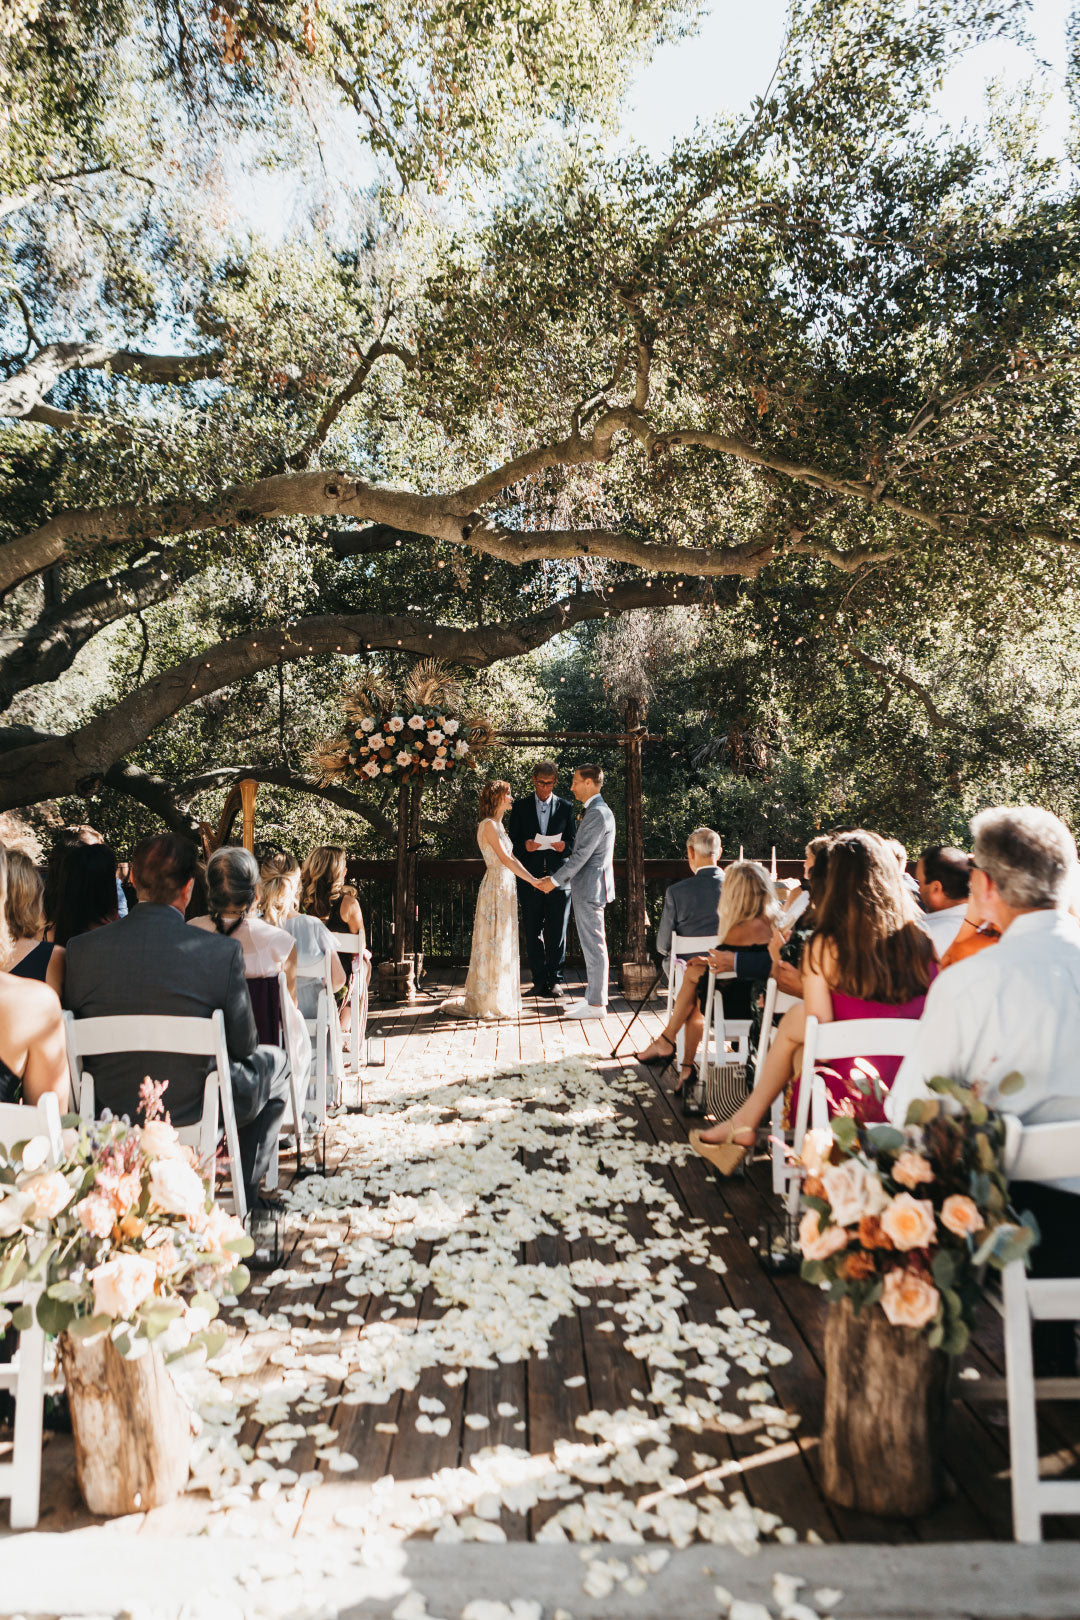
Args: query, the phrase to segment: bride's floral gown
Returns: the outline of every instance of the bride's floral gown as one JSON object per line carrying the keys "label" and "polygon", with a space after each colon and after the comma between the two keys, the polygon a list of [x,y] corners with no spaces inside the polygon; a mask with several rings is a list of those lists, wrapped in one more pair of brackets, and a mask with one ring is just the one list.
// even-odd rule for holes
{"label": "bride's floral gown", "polygon": [[463,1012],[470,1016],[487,1019],[516,1019],[521,1013],[521,993],[516,879],[512,871],[500,861],[495,852],[480,842],[480,834],[486,825],[494,826],[501,845],[508,855],[512,852],[511,840],[499,821],[481,822],[476,833],[486,866],[477,899],[470,962],[464,993]]}

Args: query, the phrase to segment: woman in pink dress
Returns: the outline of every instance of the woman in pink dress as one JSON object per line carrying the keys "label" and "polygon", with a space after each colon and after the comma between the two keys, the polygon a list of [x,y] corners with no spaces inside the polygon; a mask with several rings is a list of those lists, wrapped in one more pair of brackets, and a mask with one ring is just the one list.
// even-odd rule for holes
{"label": "woman in pink dress", "polygon": [[[895,857],[878,835],[861,830],[839,835],[830,842],[826,879],[815,931],[805,950],[802,963],[803,1001],[782,1018],[751,1096],[732,1118],[706,1131],[691,1133],[691,1145],[723,1174],[730,1174],[743,1161],[774,1101],[795,1077],[790,1108],[795,1111],[806,1016],[813,1015],[821,1023],[868,1018],[921,1018],[927,990],[937,970],[932,943],[917,921],[914,901],[902,883]],[[823,1069],[832,1112],[844,1112],[864,1122],[884,1120],[883,1101],[899,1070],[900,1058],[868,1055]]]}

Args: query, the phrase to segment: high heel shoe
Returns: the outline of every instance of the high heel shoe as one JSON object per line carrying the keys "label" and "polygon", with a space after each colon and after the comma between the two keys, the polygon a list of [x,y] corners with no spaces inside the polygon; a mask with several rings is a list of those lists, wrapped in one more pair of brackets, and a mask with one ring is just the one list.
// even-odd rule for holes
{"label": "high heel shoe", "polygon": [[705,1093],[697,1064],[684,1065],[684,1072],[680,1074],[679,1081],[672,1094],[681,1098],[682,1113],[686,1116],[701,1117],[705,1112]]}
{"label": "high heel shoe", "polygon": [[677,1049],[676,1042],[662,1034],[657,1037],[657,1041],[663,1041],[670,1045],[671,1049],[669,1053],[655,1053],[649,1056],[638,1053],[634,1053],[634,1061],[644,1066],[651,1068],[660,1063],[664,1069],[670,1064],[676,1053]]}
{"label": "high heel shoe", "polygon": [[[694,1151],[711,1165],[723,1177],[729,1177],[742,1167],[756,1138],[756,1128],[746,1126],[731,1133],[728,1140],[722,1143],[704,1142],[701,1131],[692,1131],[689,1135],[689,1142]],[[734,1140],[737,1135],[750,1135],[753,1140],[745,1145]]]}

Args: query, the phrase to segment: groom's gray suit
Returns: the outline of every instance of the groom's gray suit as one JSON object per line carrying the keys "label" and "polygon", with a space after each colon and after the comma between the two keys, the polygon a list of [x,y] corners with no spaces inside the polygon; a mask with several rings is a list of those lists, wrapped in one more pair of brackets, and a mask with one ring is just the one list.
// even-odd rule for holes
{"label": "groom's gray suit", "polygon": [[609,965],[604,922],[604,907],[615,899],[613,860],[616,827],[614,815],[598,792],[589,800],[577,831],[572,854],[552,876],[554,886],[570,889],[575,923],[587,970],[587,1000],[590,1005],[607,1005]]}

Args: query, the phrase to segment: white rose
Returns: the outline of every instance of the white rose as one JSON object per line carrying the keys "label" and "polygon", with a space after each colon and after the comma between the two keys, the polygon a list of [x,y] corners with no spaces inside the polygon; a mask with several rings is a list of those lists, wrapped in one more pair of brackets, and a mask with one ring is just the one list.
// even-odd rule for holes
{"label": "white rose", "polygon": [[373,750],[379,750],[387,745],[387,740],[380,734],[374,734],[370,739],[370,745]]}
{"label": "white rose", "polygon": [[431,761],[431,769],[438,771],[444,771],[446,768],[446,760],[438,757]]}
{"label": "white rose", "polygon": [[74,1192],[60,1172],[55,1170],[37,1174],[24,1181],[20,1190],[32,1198],[34,1207],[29,1219],[37,1221],[54,1219],[74,1198]]}
{"label": "white rose", "polygon": [[403,728],[405,723],[402,717],[395,715],[387,722],[387,729],[394,734],[399,733]]}
{"label": "white rose", "polygon": [[422,716],[415,714],[409,718],[408,723],[409,728],[415,730],[421,730],[425,729],[425,722]]}
{"label": "white rose", "polygon": [[141,1255],[123,1254],[87,1273],[94,1289],[94,1312],[118,1319],[128,1319],[153,1290],[157,1273],[153,1261]]}
{"label": "white rose", "polygon": [[467,756],[469,752],[469,745],[466,741],[462,740],[456,743],[453,751],[456,758],[463,758]]}
{"label": "white rose", "polygon": [[438,746],[444,742],[444,733],[440,730],[436,728],[429,733],[429,741],[434,745]]}
{"label": "white rose", "polygon": [[401,751],[395,756],[397,765],[401,767],[405,767],[411,764],[412,760],[412,755],[405,751]]}
{"label": "white rose", "polygon": [[878,1215],[889,1201],[878,1177],[863,1164],[856,1160],[849,1160],[839,1165],[825,1167],[821,1176],[836,1225],[845,1226],[857,1224],[863,1214]]}
{"label": "white rose", "polygon": [[48,1138],[42,1134],[30,1138],[24,1145],[21,1162],[23,1171],[28,1173],[37,1171],[43,1168],[49,1156],[50,1146]]}
{"label": "white rose", "polygon": [[360,723],[360,729],[366,733],[369,733],[374,730],[374,720],[370,718],[363,718]]}
{"label": "white rose", "polygon": [[31,1216],[34,1204],[34,1195],[13,1190],[8,1196],[0,1200],[0,1237],[8,1237],[14,1235]]}
{"label": "white rose", "polygon": [[187,1164],[178,1158],[154,1161],[150,1167],[150,1189],[152,1206],[165,1212],[186,1217],[192,1216],[204,1211],[207,1193],[201,1177]]}
{"label": "white rose", "polygon": [[185,1157],[184,1148],[174,1127],[163,1120],[153,1120],[141,1128],[141,1145],[144,1153],[151,1159],[179,1159]]}
{"label": "white rose", "polygon": [[372,778],[380,774],[380,767],[378,761],[374,760],[369,760],[362,768],[364,774]]}
{"label": "white rose", "polygon": [[452,736],[456,734],[459,729],[460,721],[451,719],[444,722],[443,729],[447,735]]}

